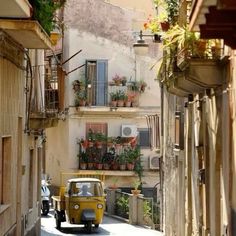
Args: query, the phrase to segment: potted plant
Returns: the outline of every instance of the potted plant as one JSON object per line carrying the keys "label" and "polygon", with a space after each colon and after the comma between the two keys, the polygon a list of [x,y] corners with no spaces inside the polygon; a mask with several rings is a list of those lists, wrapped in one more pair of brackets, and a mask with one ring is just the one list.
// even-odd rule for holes
{"label": "potted plant", "polygon": [[76,92],[75,95],[75,106],[84,106],[86,105],[86,101],[87,97],[86,92],[85,90],[80,90]]}
{"label": "potted plant", "polygon": [[125,76],[123,76],[121,77],[122,81],[121,79],[122,86],[126,86],[127,81],[127,77]]}
{"label": "potted plant", "polygon": [[117,73],[112,79],[114,82],[116,86],[117,86],[121,85],[122,81],[122,77],[120,77]]}
{"label": "potted plant", "polygon": [[126,155],[123,151],[123,153],[120,153],[118,156],[118,161],[120,170],[126,170]]}
{"label": "potted plant", "polygon": [[102,133],[99,132],[95,133],[94,137],[97,149],[98,148],[102,148],[103,144],[106,139],[106,136]]}
{"label": "potted plant", "polygon": [[137,180],[133,182],[133,187],[135,188],[131,190],[131,193],[136,196],[141,193],[141,190],[139,189],[141,185],[141,181],[139,180]]}
{"label": "potted plant", "polygon": [[87,169],[88,157],[87,153],[85,152],[82,152],[76,156],[80,159],[79,160],[80,169],[84,170]]}
{"label": "potted plant", "polygon": [[118,155],[115,155],[114,158],[111,163],[111,166],[113,170],[118,170],[119,168]]}
{"label": "potted plant", "polygon": [[75,80],[72,82],[72,86],[75,93],[76,92],[80,90],[81,86],[80,81],[79,80]]}
{"label": "potted plant", "polygon": [[112,184],[108,187],[111,189],[116,189],[119,187],[117,186],[118,178],[117,177],[113,177],[112,180]]}
{"label": "potted plant", "polygon": [[130,170],[134,170],[136,160],[141,156],[140,149],[138,148],[133,148],[135,149],[129,148],[125,150],[127,163],[127,169]]}
{"label": "potted plant", "polygon": [[109,151],[104,154],[103,159],[103,167],[105,170],[109,170],[110,169],[113,162],[115,158],[115,152],[114,147],[112,150],[112,147]]}
{"label": "potted plant", "polygon": [[125,92],[121,90],[120,89],[117,93],[117,106],[119,107],[123,107],[124,106],[125,96]]}
{"label": "potted plant", "polygon": [[111,105],[112,107],[116,107],[117,105],[117,92],[111,92],[110,95],[111,101]]}
{"label": "potted plant", "polygon": [[93,147],[95,140],[95,133],[91,130],[93,129],[89,129],[88,136],[88,147]]}
{"label": "potted plant", "polygon": [[124,103],[125,107],[131,107],[132,102],[130,98],[131,97],[127,95],[129,94],[126,94],[124,99]]}
{"label": "potted plant", "polygon": [[128,85],[128,89],[131,91],[135,92],[139,92],[140,86],[139,88],[139,83],[136,81],[129,81]]}

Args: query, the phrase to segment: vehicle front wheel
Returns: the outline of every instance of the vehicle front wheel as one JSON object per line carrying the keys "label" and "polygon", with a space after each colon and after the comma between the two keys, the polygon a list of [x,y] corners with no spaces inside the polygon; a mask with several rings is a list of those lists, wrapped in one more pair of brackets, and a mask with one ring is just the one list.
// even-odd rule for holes
{"label": "vehicle front wheel", "polygon": [[88,221],[86,225],[87,233],[89,233],[89,235],[92,231],[92,222],[90,221]]}
{"label": "vehicle front wheel", "polygon": [[55,214],[56,226],[56,227],[59,231],[61,228],[61,223],[60,219],[59,214],[57,211]]}

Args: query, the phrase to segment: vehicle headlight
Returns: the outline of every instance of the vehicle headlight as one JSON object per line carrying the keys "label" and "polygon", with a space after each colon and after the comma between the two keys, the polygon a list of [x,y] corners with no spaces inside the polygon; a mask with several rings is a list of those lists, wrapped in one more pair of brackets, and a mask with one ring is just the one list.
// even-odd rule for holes
{"label": "vehicle headlight", "polygon": [[97,204],[97,208],[100,209],[104,208],[103,207],[103,204]]}
{"label": "vehicle headlight", "polygon": [[75,206],[74,204],[74,209],[78,210],[79,209],[79,205],[77,203]]}

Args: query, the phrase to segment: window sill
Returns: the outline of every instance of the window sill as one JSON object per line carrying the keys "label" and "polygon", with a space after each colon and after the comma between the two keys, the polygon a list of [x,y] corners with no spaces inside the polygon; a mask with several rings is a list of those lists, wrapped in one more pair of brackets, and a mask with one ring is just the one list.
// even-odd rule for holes
{"label": "window sill", "polygon": [[0,214],[1,214],[9,208],[10,208],[10,204],[6,204],[4,205],[0,205]]}

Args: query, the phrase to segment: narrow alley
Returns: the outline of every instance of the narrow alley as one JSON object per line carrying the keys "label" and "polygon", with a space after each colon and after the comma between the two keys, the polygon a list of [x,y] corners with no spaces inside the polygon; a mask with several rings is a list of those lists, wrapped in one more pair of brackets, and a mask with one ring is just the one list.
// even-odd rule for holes
{"label": "narrow alley", "polygon": [[[160,236],[164,235],[160,232],[151,229],[133,225],[128,224],[125,222],[112,217],[105,216],[103,220],[103,223],[98,227],[100,228],[93,228],[93,230],[91,234],[88,235],[94,235],[104,236],[109,235],[111,236],[116,235],[129,236],[133,235],[138,236]],[[79,226],[71,225],[67,223],[62,223],[62,227],[60,231],[56,229],[56,226],[54,217],[54,213],[55,212],[51,211],[50,212],[47,216],[42,216],[41,221],[41,236],[45,236],[68,235],[81,235],[79,236],[87,235],[85,228],[83,226]]]}

